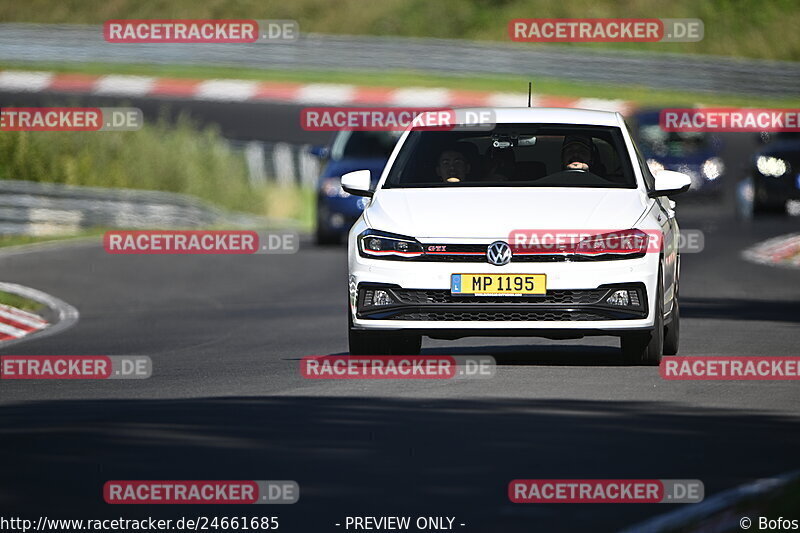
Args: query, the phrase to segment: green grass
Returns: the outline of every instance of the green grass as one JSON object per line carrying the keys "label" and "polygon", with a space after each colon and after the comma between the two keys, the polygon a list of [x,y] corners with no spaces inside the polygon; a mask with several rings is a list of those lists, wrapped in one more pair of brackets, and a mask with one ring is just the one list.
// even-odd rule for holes
{"label": "green grass", "polygon": [[[507,24],[512,18],[701,18],[705,25],[705,39],[696,43],[613,43],[577,44],[572,46],[612,49],[631,49],[678,53],[696,53],[772,59],[800,60],[800,33],[792,30],[800,25],[800,5],[793,0],[671,0],[487,0],[383,0],[376,2],[361,0],[296,0],[292,2],[281,0],[207,0],[200,2],[192,0],[69,0],[28,0],[24,2],[0,2],[0,20],[7,22],[71,23],[98,24],[113,18],[194,18],[294,19],[298,21],[302,32],[360,35],[364,34],[508,41]],[[520,47],[530,46],[519,42]]]}
{"label": "green grass", "polygon": [[[68,73],[78,73],[102,75],[119,74],[201,79],[224,78],[281,82],[312,83],[339,83],[381,87],[439,87],[465,90],[527,93],[527,81],[534,81],[534,93],[571,97],[584,97],[628,100],[643,106],[690,106],[698,103],[717,106],[778,107],[795,107],[800,105],[800,94],[793,98],[771,98],[767,97],[696,93],[685,91],[655,90],[647,87],[592,84],[572,82],[547,78],[532,79],[521,76],[472,76],[468,77],[437,75],[412,71],[390,71],[386,72],[306,70],[279,71],[240,68],[162,65],[108,64],[91,63],[77,65],[1,62],[0,69],[41,70]],[[527,105],[523,95],[520,106]]]}
{"label": "green grass", "polygon": [[191,195],[225,209],[272,217],[295,219],[301,224],[310,224],[311,216],[305,206],[311,193],[295,188],[279,188],[273,185],[255,187],[250,185],[244,155],[232,149],[214,127],[199,129],[186,118],[179,117],[174,125],[163,119],[132,132],[0,132],[0,179],[10,179],[57,183],[70,185],[166,191]]}
{"label": "green grass", "polygon": [[163,119],[154,124],[147,124],[140,131],[121,132],[0,132],[0,179],[18,179],[75,185],[157,190],[190,194],[228,208],[251,212],[260,212],[261,202],[248,185],[246,165],[242,157],[232,152],[216,130],[209,128],[199,131],[186,118],[179,118],[174,126]]}
{"label": "green grass", "polygon": [[100,228],[88,230],[84,230],[73,234],[62,234],[38,236],[39,235],[10,235],[8,234],[0,235],[0,248],[46,243],[47,242],[57,242],[67,240],[73,240],[101,236],[105,230]]}
{"label": "green grass", "polygon": [[44,307],[41,303],[13,294],[4,292],[0,292],[0,304],[6,305],[33,312],[36,312]]}

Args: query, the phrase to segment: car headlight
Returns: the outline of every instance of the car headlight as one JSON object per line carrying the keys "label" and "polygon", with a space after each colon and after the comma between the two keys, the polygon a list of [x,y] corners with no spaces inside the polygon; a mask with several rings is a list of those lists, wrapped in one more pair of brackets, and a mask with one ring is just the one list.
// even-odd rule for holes
{"label": "car headlight", "polygon": [[723,174],[724,170],[724,165],[721,159],[717,157],[713,157],[708,159],[702,164],[701,169],[703,176],[707,179],[711,181],[715,180]]}
{"label": "car headlight", "polygon": [[772,177],[779,177],[785,174],[789,169],[788,163],[782,159],[774,157],[761,155],[756,160],[756,166],[758,170],[762,175]]}
{"label": "car headlight", "polygon": [[628,229],[590,236],[580,241],[575,249],[575,254],[588,257],[619,258],[636,258],[643,257],[648,250],[659,248],[658,243],[651,243],[651,235],[654,240],[658,239],[658,234],[654,232],[647,233],[637,229]]}
{"label": "car headlight", "polygon": [[324,194],[329,197],[337,197],[346,198],[351,195],[343,189],[341,185],[341,178],[337,177],[331,177],[324,180],[321,188]]}
{"label": "car headlight", "polygon": [[360,256],[364,257],[386,259],[410,259],[424,255],[423,246],[413,238],[400,235],[372,230],[367,230],[359,235],[358,239]]}
{"label": "car headlight", "polygon": [[659,172],[665,170],[664,165],[658,161],[654,159],[648,159],[646,162],[649,168],[651,173],[654,175]]}

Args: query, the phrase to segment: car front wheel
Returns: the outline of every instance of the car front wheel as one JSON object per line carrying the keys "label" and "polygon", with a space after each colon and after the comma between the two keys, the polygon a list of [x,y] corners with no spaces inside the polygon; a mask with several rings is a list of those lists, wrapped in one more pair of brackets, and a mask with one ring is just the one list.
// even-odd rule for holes
{"label": "car front wheel", "polygon": [[665,327],[664,344],[663,351],[664,355],[677,355],[679,346],[680,320],[679,306],[677,294],[673,302],[673,309],[671,315],[671,322]]}
{"label": "car front wheel", "polygon": [[658,286],[656,294],[656,304],[654,326],[652,331],[624,333],[621,338],[621,347],[625,360],[633,364],[656,365],[660,363],[664,349],[663,291],[662,271],[659,267],[658,280]]}
{"label": "car front wheel", "polygon": [[352,317],[349,317],[349,329],[348,333],[349,351],[351,355],[406,355],[411,356],[420,354],[422,341],[422,335],[392,332],[370,331],[359,330],[352,327]]}

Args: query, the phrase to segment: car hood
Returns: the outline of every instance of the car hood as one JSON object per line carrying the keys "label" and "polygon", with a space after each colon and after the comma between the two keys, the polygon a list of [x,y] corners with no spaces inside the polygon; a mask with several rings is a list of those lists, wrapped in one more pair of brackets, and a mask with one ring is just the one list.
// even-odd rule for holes
{"label": "car hood", "polygon": [[368,222],[372,228],[406,235],[421,239],[439,238],[506,239],[511,231],[524,229],[569,230],[610,230],[631,228],[642,215],[647,204],[646,196],[636,189],[549,188],[541,187],[463,187],[465,188],[383,189],[377,193],[366,213]]}

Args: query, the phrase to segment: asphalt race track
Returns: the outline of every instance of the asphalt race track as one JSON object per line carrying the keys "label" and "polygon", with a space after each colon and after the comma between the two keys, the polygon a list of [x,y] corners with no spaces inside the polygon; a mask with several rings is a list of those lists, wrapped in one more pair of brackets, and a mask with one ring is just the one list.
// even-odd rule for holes
{"label": "asphalt race track", "polygon": [[224,102],[200,101],[178,98],[127,97],[123,98],[111,96],[85,95],[55,92],[27,93],[0,91],[0,104],[4,107],[75,106],[129,106],[141,109],[146,121],[154,121],[162,117],[174,120],[181,114],[191,117],[194,123],[201,127],[211,125],[217,126],[224,137],[235,140],[256,140],[274,142],[325,144],[333,137],[331,132],[303,131],[299,118],[301,109],[308,106],[266,102]]}
{"label": "asphalt race track", "polygon": [[[456,516],[466,531],[567,531],[591,523],[594,531],[612,530],[675,507],[671,505],[512,506],[506,498],[506,485],[513,478],[696,478],[704,481],[708,495],[744,482],[796,468],[800,440],[796,382],[662,382],[656,368],[623,366],[612,337],[574,341],[467,339],[451,343],[427,340],[425,354],[492,354],[498,359],[498,374],[491,380],[358,382],[305,380],[298,374],[301,356],[346,353],[345,250],[304,245],[296,256],[112,256],[96,243],[0,258],[4,279],[42,289],[78,307],[81,322],[59,335],[21,344],[3,353],[70,355],[150,355],[155,373],[149,380],[3,382],[0,394],[0,455],[7,459],[1,473],[0,505],[24,514],[69,517],[278,514],[286,531],[333,531],[345,515],[412,513]],[[678,209],[683,227],[706,230],[706,251],[682,256],[682,355],[797,355],[800,326],[800,271],[749,264],[739,258],[740,249],[767,237],[797,229],[797,219],[767,219],[741,226],[722,211],[710,217],[708,208],[697,204]],[[294,479],[301,485],[301,502],[293,506],[233,508],[118,508],[102,503],[101,485],[110,479]]]}
{"label": "asphalt race track", "polygon": [[[670,504],[515,505],[508,502],[507,483],[515,478],[606,478],[701,479],[709,496],[745,482],[797,469],[800,441],[797,382],[685,382],[661,380],[657,368],[624,365],[615,339],[603,337],[569,341],[476,338],[450,342],[425,340],[423,354],[490,354],[500,365],[494,379],[467,381],[319,381],[302,379],[298,361],[305,355],[346,354],[346,250],[313,246],[307,238],[296,255],[210,256],[107,255],[98,241],[0,256],[2,280],[35,287],[74,305],[82,314],[77,325],[57,335],[28,341],[3,351],[3,355],[149,355],[153,360],[153,375],[149,380],[79,381],[2,381],[0,394],[0,509],[12,509],[17,516],[61,518],[279,516],[283,531],[339,531],[346,515],[454,515],[461,531],[612,531],[678,507]],[[733,217],[732,186],[721,202],[676,197],[681,228],[704,230],[706,248],[702,253],[682,255],[680,356],[739,355],[797,356],[800,337],[800,271],[752,264],[740,259],[741,250],[767,238],[800,230],[799,217],[770,217],[743,223]],[[290,506],[117,506],[104,504],[101,489],[106,481],[130,479],[295,479],[301,487],[300,503]],[[250,104],[203,105],[204,111],[243,125],[241,131],[227,130],[228,137],[270,139],[271,133],[255,136],[263,116],[263,132],[272,132],[278,123],[296,122],[296,110],[267,106],[245,119]],[[34,96],[14,103],[44,104]],[[298,133],[292,142],[317,142]],[[746,153],[733,142],[728,151]]]}

